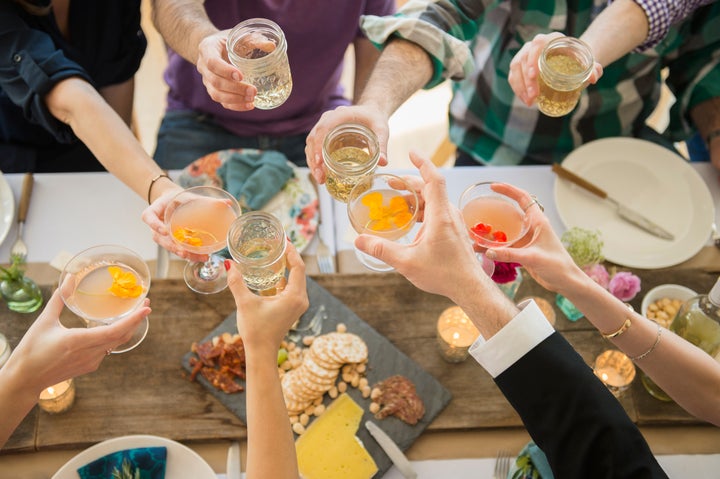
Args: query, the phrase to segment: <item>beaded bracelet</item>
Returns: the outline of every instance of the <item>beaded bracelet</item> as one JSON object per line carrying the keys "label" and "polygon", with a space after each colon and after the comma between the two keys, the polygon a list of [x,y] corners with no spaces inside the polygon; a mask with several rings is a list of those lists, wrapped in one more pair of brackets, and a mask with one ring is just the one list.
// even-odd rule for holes
{"label": "beaded bracelet", "polygon": [[607,334],[601,333],[604,338],[607,339],[612,339],[622,334],[628,330],[632,324],[630,318],[627,318],[619,329],[614,332]]}
{"label": "beaded bracelet", "polygon": [[148,204],[151,204],[151,195],[152,189],[154,185],[159,179],[164,177],[169,179],[169,175],[162,173],[156,176],[152,179],[148,188],[148,192],[147,196]]}
{"label": "beaded bracelet", "polygon": [[633,361],[637,361],[643,359],[655,350],[658,345],[660,341],[661,337],[662,328],[658,325],[657,328],[657,336],[655,341],[653,345],[645,352],[639,355],[634,357],[629,357]]}

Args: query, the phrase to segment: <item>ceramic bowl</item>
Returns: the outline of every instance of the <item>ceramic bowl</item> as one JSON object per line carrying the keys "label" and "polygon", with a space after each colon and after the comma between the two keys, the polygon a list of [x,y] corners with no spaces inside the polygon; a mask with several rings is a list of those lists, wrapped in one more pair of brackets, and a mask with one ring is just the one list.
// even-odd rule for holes
{"label": "ceramic bowl", "polygon": [[[648,317],[648,307],[653,303],[663,298],[667,298],[671,300],[677,299],[683,302],[697,295],[697,293],[691,289],[677,284],[663,284],[655,287],[648,291],[643,298],[641,305],[641,314]],[[656,321],[663,326],[668,327],[673,318],[672,316],[665,321]]]}

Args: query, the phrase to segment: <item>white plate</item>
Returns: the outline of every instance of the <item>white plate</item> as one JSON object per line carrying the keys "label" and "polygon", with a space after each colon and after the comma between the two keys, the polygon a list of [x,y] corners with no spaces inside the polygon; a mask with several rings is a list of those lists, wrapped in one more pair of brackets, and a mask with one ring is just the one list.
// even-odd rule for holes
{"label": "white plate", "polygon": [[0,173],[0,243],[2,243],[6,237],[11,227],[15,211],[15,205],[13,193],[1,172]]}
{"label": "white plate", "polygon": [[165,478],[170,479],[182,478],[205,479],[217,479],[217,476],[210,466],[195,452],[182,444],[165,438],[149,435],[132,435],[110,439],[97,444],[81,452],[72,458],[53,475],[51,479],[79,479],[77,469],[92,461],[114,452],[139,447],[167,447],[167,460]]}
{"label": "white plate", "polygon": [[663,147],[643,140],[628,138],[608,138],[587,143],[570,153],[563,162],[563,166],[605,190],[610,197],[641,213],[673,234],[674,240],[660,239],[621,219],[610,204],[565,180],[556,178],[554,191],[557,208],[561,219],[567,228],[575,226],[592,230],[600,230],[604,241],[603,253],[608,261],[628,267],[651,269],[673,266],[694,256],[708,241],[715,215],[713,201],[707,186],[700,176],[684,159]]}

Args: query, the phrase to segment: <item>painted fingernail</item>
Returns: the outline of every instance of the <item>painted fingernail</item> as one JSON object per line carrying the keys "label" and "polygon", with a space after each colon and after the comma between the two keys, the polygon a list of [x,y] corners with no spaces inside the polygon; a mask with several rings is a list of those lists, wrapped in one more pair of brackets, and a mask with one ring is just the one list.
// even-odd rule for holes
{"label": "painted fingernail", "polygon": [[229,271],[232,265],[232,262],[228,259],[227,258],[224,262],[224,266],[227,272],[228,271]]}
{"label": "painted fingernail", "polygon": [[497,256],[496,252],[493,250],[487,250],[485,254],[488,259],[495,260]]}

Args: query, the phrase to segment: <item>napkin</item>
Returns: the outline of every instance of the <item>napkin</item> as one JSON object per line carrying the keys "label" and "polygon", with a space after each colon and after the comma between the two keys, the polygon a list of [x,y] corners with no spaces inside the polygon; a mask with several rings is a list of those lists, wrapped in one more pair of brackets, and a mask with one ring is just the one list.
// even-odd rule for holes
{"label": "napkin", "polygon": [[[165,473],[167,451],[166,447],[144,447],[118,451],[104,456],[91,462],[77,470],[81,479],[108,479],[112,478],[131,479],[164,479]],[[130,467],[133,472],[129,475],[123,475],[124,462],[125,468]]]}
{"label": "napkin", "polygon": [[293,170],[284,154],[277,151],[269,150],[243,149],[233,152],[217,170],[217,175],[221,179],[226,190],[238,199],[242,206],[255,210],[260,209],[283,188],[286,183],[293,175]]}
{"label": "napkin", "polygon": [[[519,453],[515,464],[508,474],[507,479],[518,478],[531,478],[536,477],[540,479],[555,479],[544,452],[531,440]],[[533,471],[537,472],[536,476],[533,475]]]}

